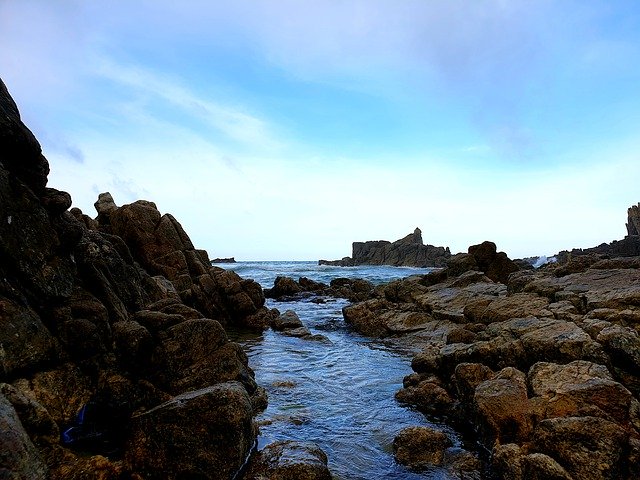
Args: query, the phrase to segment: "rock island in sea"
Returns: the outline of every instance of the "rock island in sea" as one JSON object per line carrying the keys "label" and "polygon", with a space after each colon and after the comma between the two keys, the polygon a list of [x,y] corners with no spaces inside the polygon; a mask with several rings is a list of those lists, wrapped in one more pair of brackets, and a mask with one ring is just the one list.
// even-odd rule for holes
{"label": "rock island in sea", "polygon": [[342,266],[371,265],[381,265],[423,267],[444,267],[451,254],[448,247],[439,247],[424,244],[421,230],[417,227],[414,232],[394,242],[382,240],[376,241],[356,242],[352,243],[352,256],[337,260],[318,260],[320,265]]}

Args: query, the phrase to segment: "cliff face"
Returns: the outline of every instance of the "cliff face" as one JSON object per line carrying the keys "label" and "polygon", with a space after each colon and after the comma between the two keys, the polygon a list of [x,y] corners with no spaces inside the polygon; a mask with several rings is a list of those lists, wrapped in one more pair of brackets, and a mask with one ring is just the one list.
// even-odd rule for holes
{"label": "cliff face", "polygon": [[[0,472],[11,478],[46,479],[102,478],[212,478],[232,478],[244,462],[257,437],[253,416],[266,401],[240,347],[228,340],[223,325],[264,327],[273,315],[265,306],[261,286],[222,269],[211,267],[206,252],[195,248],[177,220],[168,214],[161,215],[153,202],[140,201],[118,208],[109,195],[102,195],[96,205],[99,214],[96,220],[71,207],[70,194],[46,187],[49,167],[37,141],[21,120],[16,106],[0,80],[0,426]],[[76,455],[75,447],[94,454]],[[83,419],[75,417],[83,408]]]}
{"label": "cliff face", "polygon": [[414,232],[395,242],[381,241],[353,242],[352,247],[352,257],[346,257],[341,260],[332,261],[320,260],[319,264],[339,266],[370,265],[381,265],[423,267],[444,267],[451,254],[448,247],[437,247],[430,245],[424,245],[420,229],[416,228]]}

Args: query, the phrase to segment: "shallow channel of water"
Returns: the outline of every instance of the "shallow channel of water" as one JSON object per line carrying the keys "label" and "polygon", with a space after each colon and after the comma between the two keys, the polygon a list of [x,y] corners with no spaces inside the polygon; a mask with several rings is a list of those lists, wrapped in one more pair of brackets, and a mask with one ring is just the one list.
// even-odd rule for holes
{"label": "shallow channel of water", "polygon": [[[402,386],[402,378],[411,372],[410,363],[413,352],[399,341],[372,339],[353,333],[344,322],[341,311],[348,301],[326,297],[324,303],[316,303],[309,299],[286,302],[268,301],[268,306],[282,311],[294,310],[313,334],[323,335],[326,340],[309,340],[292,337],[270,330],[257,334],[232,334],[232,339],[244,346],[258,383],[269,393],[269,407],[256,419],[260,424],[259,448],[278,440],[292,439],[316,442],[327,454],[331,471],[337,480],[360,480],[383,479],[403,480],[460,478],[454,473],[441,468],[416,473],[395,462],[392,449],[393,439],[400,430],[408,426],[433,425],[421,414],[396,402],[393,394]],[[425,271],[417,269],[401,269],[390,267],[364,267],[356,268],[318,267],[309,262],[258,262],[228,266],[247,278],[253,278],[267,288],[272,286],[276,275],[286,275],[296,279],[301,276],[327,283],[333,278],[348,276],[368,279],[377,283]],[[446,432],[454,442],[454,448],[462,445],[459,436],[445,425],[435,426]]]}

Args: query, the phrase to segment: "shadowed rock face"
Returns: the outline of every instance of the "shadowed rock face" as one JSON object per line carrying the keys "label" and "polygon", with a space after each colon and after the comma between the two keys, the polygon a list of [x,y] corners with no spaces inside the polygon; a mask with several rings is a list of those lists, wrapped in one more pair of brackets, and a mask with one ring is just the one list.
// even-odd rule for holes
{"label": "shadowed rock face", "polygon": [[[244,462],[256,436],[253,418],[256,406],[264,404],[264,394],[257,386],[245,355],[238,345],[229,341],[222,324],[263,328],[275,314],[265,308],[262,289],[254,282],[210,266],[206,252],[197,249],[174,217],[160,214],[154,204],[143,200],[118,208],[111,195],[102,195],[97,203],[98,219],[94,221],[75,208],[70,213],[71,195],[46,186],[49,167],[35,138],[21,121],[17,108],[0,80],[0,426],[0,476],[10,478],[86,479],[159,478],[232,478]],[[91,455],[76,455],[75,445]],[[75,416],[82,407],[83,419]],[[149,462],[159,462],[160,471]]]}
{"label": "shadowed rock face", "polygon": [[346,257],[341,260],[332,261],[320,260],[320,264],[343,266],[366,265],[382,265],[424,267],[443,267],[451,254],[448,247],[437,247],[430,245],[424,245],[420,229],[416,228],[414,232],[399,240],[392,242],[382,240],[378,241],[356,242],[352,243],[352,257]]}
{"label": "shadowed rock face", "polygon": [[627,231],[629,236],[636,236],[640,235],[640,204],[632,206],[628,209],[628,216]]}

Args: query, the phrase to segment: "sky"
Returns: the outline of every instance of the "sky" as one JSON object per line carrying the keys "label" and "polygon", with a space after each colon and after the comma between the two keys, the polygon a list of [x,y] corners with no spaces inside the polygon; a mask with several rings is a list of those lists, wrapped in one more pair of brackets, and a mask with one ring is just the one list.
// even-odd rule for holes
{"label": "sky", "polygon": [[553,0],[236,0],[232,1],[174,0],[0,0],[0,75],[20,108],[22,118],[39,140],[50,163],[49,186],[70,192],[75,206],[95,218],[94,203],[100,192],[110,191],[118,206],[145,198],[179,220],[197,247],[206,249],[212,257],[234,257],[238,260],[302,260],[337,259],[351,254],[351,241],[397,240],[420,226],[425,243],[448,247],[455,253],[488,239],[513,258],[553,254],[563,249],[586,248],[624,237],[627,208],[640,201],[640,3],[633,1]]}

